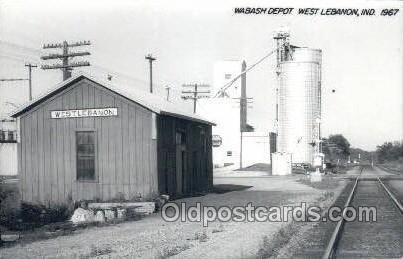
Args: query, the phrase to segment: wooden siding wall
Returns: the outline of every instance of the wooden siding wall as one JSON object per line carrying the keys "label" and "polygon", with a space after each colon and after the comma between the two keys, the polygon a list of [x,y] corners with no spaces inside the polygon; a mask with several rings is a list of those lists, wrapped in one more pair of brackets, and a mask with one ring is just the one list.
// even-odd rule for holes
{"label": "wooden siding wall", "polygon": [[[19,157],[22,199],[27,202],[48,204],[53,203],[61,203],[71,200],[91,200],[95,199],[110,200],[122,194],[127,200],[140,195],[144,197],[152,196],[158,193],[157,172],[157,142],[151,138],[152,112],[88,80],[81,80],[72,86],[21,116],[21,141],[19,145]],[[96,163],[96,171],[97,181],[91,182],[76,181],[76,147],[75,132],[82,129],[95,130],[97,138]],[[118,107],[118,116],[107,117],[50,119],[51,110],[61,110],[91,108],[101,108],[104,107]]]}
{"label": "wooden siding wall", "polygon": [[[208,125],[181,119],[169,116],[159,116],[158,125],[158,174],[159,192],[162,194],[167,194],[174,196],[190,195],[199,192],[204,192],[212,189],[213,183],[212,142],[212,127]],[[183,194],[176,193],[178,180],[176,178],[176,139],[175,135],[177,131],[186,132],[186,168],[184,176]],[[204,131],[207,144],[206,151],[203,150],[200,135],[202,130]]]}

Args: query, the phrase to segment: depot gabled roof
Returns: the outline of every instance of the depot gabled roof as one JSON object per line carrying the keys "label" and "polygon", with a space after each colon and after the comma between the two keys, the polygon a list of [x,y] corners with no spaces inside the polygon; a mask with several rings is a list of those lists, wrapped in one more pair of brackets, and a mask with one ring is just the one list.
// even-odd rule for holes
{"label": "depot gabled roof", "polygon": [[72,86],[76,83],[82,80],[89,80],[111,91],[152,111],[158,114],[171,116],[211,125],[215,125],[216,124],[198,115],[186,111],[180,103],[169,102],[163,97],[140,90],[132,86],[124,88],[116,84],[112,84],[111,82],[98,79],[88,75],[78,74],[62,82],[51,88],[42,95],[35,99],[23,105],[12,113],[10,117],[18,117],[32,109],[46,100]]}

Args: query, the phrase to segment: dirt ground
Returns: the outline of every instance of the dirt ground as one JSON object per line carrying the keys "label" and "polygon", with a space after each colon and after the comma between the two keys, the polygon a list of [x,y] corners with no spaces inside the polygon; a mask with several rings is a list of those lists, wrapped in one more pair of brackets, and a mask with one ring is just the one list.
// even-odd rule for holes
{"label": "dirt ground", "polygon": [[[79,230],[75,234],[24,244],[17,244],[11,247],[0,249],[0,258],[24,258],[39,257],[43,258],[68,257],[82,257],[87,258],[100,257],[161,258],[174,256],[180,258],[233,258],[258,257],[261,250],[267,248],[267,243],[276,242],[275,237],[278,232],[291,222],[221,222],[217,221],[210,223],[208,227],[204,227],[198,222],[166,222],[162,219],[160,214],[156,213],[139,221],[122,223],[117,225]],[[186,202],[187,207],[198,202],[206,206],[246,206],[250,201],[255,206],[263,205],[268,206],[298,205],[302,202],[313,203],[331,202],[338,194],[344,185],[344,181],[336,179],[326,179],[320,183],[311,184],[307,176],[300,175],[294,176],[266,176],[256,172],[239,172],[233,173],[224,173],[214,179],[214,183],[217,188],[226,187],[226,192],[211,193],[204,196],[183,199],[175,202]],[[232,186],[236,186],[236,191],[229,191]]]}

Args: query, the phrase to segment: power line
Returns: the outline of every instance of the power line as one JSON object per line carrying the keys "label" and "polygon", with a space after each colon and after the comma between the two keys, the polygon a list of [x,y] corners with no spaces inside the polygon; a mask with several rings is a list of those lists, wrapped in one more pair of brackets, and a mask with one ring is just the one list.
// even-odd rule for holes
{"label": "power line", "polygon": [[0,57],[11,59],[23,62],[27,62],[28,61],[32,62],[36,62],[38,61],[39,63],[39,59],[37,59],[33,57],[26,56],[13,54],[14,55],[8,55],[0,52]]}
{"label": "power line", "polygon": [[39,49],[38,49],[31,47],[24,46],[16,43],[0,40],[0,44],[1,44],[13,47],[13,48],[17,48],[18,49],[27,51],[34,52],[37,54],[41,54],[41,50]]}
{"label": "power line", "polygon": [[86,51],[87,52],[69,52],[69,48],[83,46],[92,44],[88,41],[83,41],[72,43],[68,43],[67,41],[63,41],[63,43],[47,44],[43,45],[43,49],[50,49],[57,48],[63,50],[62,54],[50,54],[41,57],[42,60],[61,59],[62,64],[44,65],[41,66],[42,69],[61,69],[63,72],[63,81],[71,77],[71,71],[73,67],[91,66],[89,65],[91,64],[87,61],[73,62],[69,62],[69,58],[73,58],[74,57],[90,55],[90,53]]}
{"label": "power line", "polygon": [[[91,67],[99,71],[116,76],[117,77],[123,78],[129,80],[135,81],[143,84],[147,84],[150,83],[146,81],[146,80],[124,74],[120,72],[115,71],[111,69],[97,63],[91,62]],[[11,59],[18,61],[24,62],[24,63],[28,61],[33,62],[33,61],[38,62],[41,60],[39,58],[35,58],[27,55],[18,55],[14,53],[12,53],[8,55],[3,52],[0,52],[0,57]],[[165,81],[174,81],[178,83],[179,83],[179,81],[163,79]],[[162,87],[162,85],[158,84],[156,84],[160,87]],[[154,83],[153,81],[153,85],[157,85]]]}
{"label": "power line", "polygon": [[28,81],[31,79],[23,78],[8,78],[4,79],[0,79],[0,81],[6,82],[21,81]]}
{"label": "power line", "polygon": [[29,81],[29,99],[31,102],[32,98],[32,68],[36,68],[37,66],[30,63],[25,64],[25,67],[28,67],[28,73],[29,77],[27,78],[8,78],[0,79],[0,81],[5,82],[22,81]]}
{"label": "power line", "polygon": [[[105,67],[96,63],[91,63],[91,67],[94,69],[103,73],[109,74],[117,77],[143,84],[149,84],[146,80],[135,77],[130,76],[126,74],[121,73]],[[5,58],[14,60],[19,61],[23,63],[28,62],[34,62],[34,58],[22,58],[18,56],[12,55],[5,55],[2,53],[0,53],[0,58]],[[162,87],[162,84],[156,84],[153,82],[154,85],[159,85],[157,86]],[[168,81],[170,80],[166,80],[164,81]],[[39,58],[38,61],[39,63]]]}
{"label": "power line", "polygon": [[130,76],[126,74],[121,73],[105,67],[96,63],[93,63],[92,61],[91,67],[96,69],[96,70],[105,72],[106,73],[114,76],[123,78],[134,81],[144,84],[148,84],[148,82],[146,80]]}
{"label": "power line", "polygon": [[245,74],[251,70],[267,58],[277,51],[277,48],[274,49],[264,56],[251,66],[249,68],[242,72],[231,80],[231,81],[227,83],[217,91],[217,93],[213,96],[214,98],[223,96],[225,95],[225,91],[234,83]]}
{"label": "power line", "polygon": [[[102,65],[98,63],[91,62],[91,68],[95,70],[95,72],[105,73],[113,76],[112,81],[115,77],[121,79],[130,81],[133,83],[139,83],[143,85],[150,84],[145,80],[139,77],[135,77],[119,72],[115,71]],[[0,53],[0,57],[11,59],[25,63],[28,62],[40,62],[40,58],[29,55],[25,53],[21,55],[14,53],[6,52],[2,50]],[[20,51],[30,51],[31,53],[35,53],[40,56],[44,52],[40,49],[36,49],[32,47],[28,47],[20,45],[16,43],[4,41],[0,40],[0,44],[10,46]],[[175,85],[181,85],[181,81],[162,77],[158,76],[159,80],[163,83],[160,84],[153,81],[153,88],[157,87],[163,89],[166,84]],[[170,95],[173,91],[178,98],[181,94],[180,90],[173,87],[170,88]],[[53,44],[54,45],[58,44]]]}
{"label": "power line", "polygon": [[8,82],[13,81],[27,81],[30,79],[22,78],[16,78],[14,79],[0,79],[0,81],[4,81]]}
{"label": "power line", "polygon": [[[121,77],[126,79],[143,83],[148,83],[147,81],[118,72],[93,62],[91,62],[91,67],[96,69],[101,70],[109,74],[114,75],[117,77]],[[23,62],[39,62],[41,59],[26,54],[22,55],[18,55],[14,53],[10,55],[4,55],[2,50],[2,54],[0,51],[0,57],[5,57],[5,58],[17,60]],[[42,50],[31,47],[27,47],[16,43],[4,41],[0,40],[0,44],[10,46],[19,50],[24,50],[29,51],[33,53],[42,54]],[[161,81],[166,81],[171,83],[175,83],[179,85],[182,83],[177,80],[159,77]],[[158,85],[156,86],[162,87],[166,84],[156,84],[153,81],[153,86]],[[57,44],[52,44],[55,45]]]}

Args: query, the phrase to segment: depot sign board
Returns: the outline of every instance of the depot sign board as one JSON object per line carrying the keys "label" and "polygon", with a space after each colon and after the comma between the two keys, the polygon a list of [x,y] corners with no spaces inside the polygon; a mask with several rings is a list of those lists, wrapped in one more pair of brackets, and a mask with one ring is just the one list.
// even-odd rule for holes
{"label": "depot sign board", "polygon": [[85,109],[69,110],[51,111],[51,117],[52,119],[73,118],[94,117],[104,117],[117,116],[118,114],[117,108],[94,108],[90,109]]}

